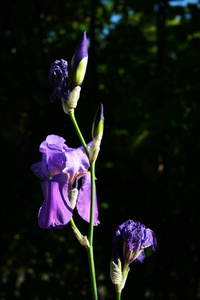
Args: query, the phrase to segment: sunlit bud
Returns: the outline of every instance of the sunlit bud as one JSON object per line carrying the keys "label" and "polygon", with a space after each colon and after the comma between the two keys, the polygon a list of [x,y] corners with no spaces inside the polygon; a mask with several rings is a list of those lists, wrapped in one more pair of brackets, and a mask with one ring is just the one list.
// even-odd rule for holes
{"label": "sunlit bud", "polygon": [[87,39],[86,35],[86,31],[84,31],[82,36],[78,44],[75,52],[71,62],[71,66],[70,83],[72,89],[77,86],[80,86],[82,83],[84,79],[87,67],[88,59]]}
{"label": "sunlit bud", "polygon": [[118,264],[116,264],[112,259],[110,262],[110,276],[111,280],[114,285],[121,285],[123,279],[122,277],[121,262],[122,261],[118,260]]}
{"label": "sunlit bud", "polygon": [[100,134],[103,135],[104,121],[104,115],[103,108],[103,104],[100,104],[97,110],[94,120],[92,128],[92,135],[93,139],[98,135]]}
{"label": "sunlit bud", "polygon": [[121,260],[119,259],[117,264],[112,260],[111,259],[110,266],[110,277],[112,282],[115,286],[117,292],[121,292],[125,285],[127,278],[129,270],[129,268],[128,267],[123,277],[122,273],[122,269]]}
{"label": "sunlit bud", "polygon": [[89,149],[89,155],[90,161],[95,161],[97,158],[98,154],[100,150],[100,146],[103,134],[104,124],[104,117],[103,108],[103,104],[100,104],[100,105],[97,110],[94,120],[92,128],[92,133],[93,141],[92,145]]}

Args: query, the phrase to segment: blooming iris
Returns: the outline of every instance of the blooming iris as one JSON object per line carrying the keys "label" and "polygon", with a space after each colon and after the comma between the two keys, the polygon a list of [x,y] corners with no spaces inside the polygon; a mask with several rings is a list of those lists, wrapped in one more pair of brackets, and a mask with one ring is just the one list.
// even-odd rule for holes
{"label": "blooming iris", "polygon": [[113,253],[115,257],[116,262],[118,263],[120,249],[119,249],[122,244],[122,247],[124,262],[129,264],[134,260],[137,262],[142,263],[144,258],[146,257],[144,250],[145,248],[150,247],[154,252],[157,248],[157,241],[156,237],[154,233],[151,229],[147,228],[139,222],[135,222],[131,220],[129,220],[119,226],[116,230],[116,234],[113,240],[114,247],[114,251]]}
{"label": "blooming iris", "polygon": [[[85,221],[90,222],[90,208],[91,184],[90,173],[88,172],[89,166],[89,161],[82,146],[76,149],[70,148],[65,144],[65,140],[61,137],[56,135],[49,135],[41,144],[39,150],[42,154],[42,161],[37,163],[33,164],[31,168],[35,175],[42,180],[41,185],[44,197],[44,201],[39,211],[38,218],[38,223],[41,228],[52,229],[61,229],[67,225],[71,218],[73,213],[73,208],[76,206],[78,213]],[[76,204],[72,203],[72,191],[77,188],[76,181],[80,179],[82,177],[82,182],[78,194],[77,199],[75,199]],[[94,224],[95,225],[99,225],[98,216],[98,212],[96,194],[95,192]]]}

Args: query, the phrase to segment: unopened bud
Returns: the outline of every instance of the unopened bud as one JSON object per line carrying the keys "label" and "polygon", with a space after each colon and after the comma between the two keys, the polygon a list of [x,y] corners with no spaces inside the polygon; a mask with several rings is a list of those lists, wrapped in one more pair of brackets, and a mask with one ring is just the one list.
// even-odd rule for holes
{"label": "unopened bud", "polygon": [[112,260],[111,259],[110,266],[110,275],[112,283],[114,284],[117,292],[121,292],[125,285],[130,268],[129,267],[127,268],[125,273],[123,277],[122,272],[121,262],[122,261],[118,260],[118,264],[117,264]]}
{"label": "unopened bud", "polygon": [[88,58],[87,39],[86,35],[86,31],[84,31],[80,41],[77,47],[71,62],[71,68],[70,83],[72,87],[73,88],[81,85],[84,79],[87,67]]}
{"label": "unopened bud", "polygon": [[104,124],[104,115],[103,104],[100,104],[96,112],[96,113],[93,124],[92,129],[92,136],[93,138],[97,137],[97,135],[101,134],[101,138],[103,134]]}
{"label": "unopened bud", "polygon": [[104,124],[103,103],[102,105],[101,103],[97,110],[94,120],[92,128],[92,133],[93,141],[92,145],[89,149],[89,157],[91,162],[94,161],[96,161],[98,154],[100,150],[100,146],[103,134]]}

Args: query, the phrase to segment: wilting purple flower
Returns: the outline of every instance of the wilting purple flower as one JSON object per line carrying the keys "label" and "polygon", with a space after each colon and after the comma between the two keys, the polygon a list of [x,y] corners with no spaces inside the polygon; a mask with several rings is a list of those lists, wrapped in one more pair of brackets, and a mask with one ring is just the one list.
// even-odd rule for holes
{"label": "wilting purple flower", "polygon": [[76,48],[74,55],[72,59],[71,65],[70,84],[71,82],[72,90],[75,86],[79,86],[82,84],[86,71],[88,59],[87,39],[86,32],[87,31],[84,31],[80,40]]}
{"label": "wilting purple flower", "polygon": [[[78,213],[85,221],[90,222],[90,208],[91,184],[90,173],[88,172],[89,166],[89,161],[82,146],[76,149],[70,148],[65,144],[65,140],[63,138],[56,135],[49,135],[44,142],[41,143],[39,150],[42,154],[42,161],[34,164],[30,167],[36,176],[43,180],[41,184],[44,197],[44,201],[39,211],[38,220],[39,225],[41,228],[52,229],[61,229],[67,225],[71,218],[73,213],[73,205],[70,201],[71,190],[78,187],[75,181],[81,178],[82,182],[78,194],[76,205]],[[94,226],[99,224],[97,202],[95,192]]]}
{"label": "wilting purple flower", "polygon": [[53,87],[53,92],[50,97],[50,101],[53,102],[57,99],[56,98],[60,99],[63,98],[66,100],[68,100],[70,92],[69,86],[68,71],[68,62],[62,59],[61,60],[57,60],[51,64],[50,69],[49,80],[51,84]]}
{"label": "wilting purple flower", "polygon": [[144,249],[150,246],[154,252],[157,248],[157,241],[156,237],[154,233],[151,229],[147,228],[142,223],[131,221],[133,220],[128,220],[128,221],[119,226],[116,230],[116,234],[113,240],[114,247],[113,256],[114,254],[114,259],[117,263],[119,258],[121,252],[122,252],[124,262],[129,264],[134,260],[142,264],[144,258],[146,257],[144,253]]}

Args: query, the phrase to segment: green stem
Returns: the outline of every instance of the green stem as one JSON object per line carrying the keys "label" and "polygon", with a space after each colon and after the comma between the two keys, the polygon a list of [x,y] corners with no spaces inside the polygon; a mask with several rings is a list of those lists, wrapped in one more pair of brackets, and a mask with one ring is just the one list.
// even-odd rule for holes
{"label": "green stem", "polygon": [[92,294],[93,300],[98,300],[97,288],[96,281],[95,268],[94,261],[93,250],[93,246],[89,246],[91,247],[87,248],[88,258],[89,264],[90,276],[91,282]]}
{"label": "green stem", "polygon": [[129,266],[129,264],[128,263],[124,263],[124,265],[122,273],[123,281],[126,277]]}
{"label": "green stem", "polygon": [[77,123],[76,120],[74,113],[74,110],[73,110],[69,112],[69,116],[75,129],[80,141],[83,146],[88,157],[89,157],[89,154],[87,146],[81,132]]}
{"label": "green stem", "polygon": [[[93,234],[94,214],[94,210],[95,190],[95,162],[90,162],[91,182],[91,199],[90,218],[90,222],[89,226],[88,239],[90,246],[90,247],[85,248],[87,249],[89,265],[91,284],[92,294],[93,300],[98,300],[97,287],[96,281],[95,268],[93,252]],[[69,112],[69,114],[71,120],[79,138],[83,146],[88,157],[89,159],[89,152],[86,144],[75,118],[74,111]],[[71,226],[74,227],[75,225],[73,219],[71,219]]]}
{"label": "green stem", "polygon": [[121,300],[121,292],[116,291],[116,300]]}
{"label": "green stem", "polygon": [[71,217],[70,222],[70,223],[72,227],[72,228],[77,229],[78,229],[75,224],[73,218],[74,217]]}
{"label": "green stem", "polygon": [[98,299],[97,290],[96,279],[94,262],[93,249],[93,238],[94,218],[94,212],[95,192],[95,162],[90,162],[91,182],[91,198],[90,217],[90,222],[89,226],[88,239],[90,246],[90,248],[87,248],[88,252],[88,256],[90,271],[91,282],[93,299],[96,300]]}

